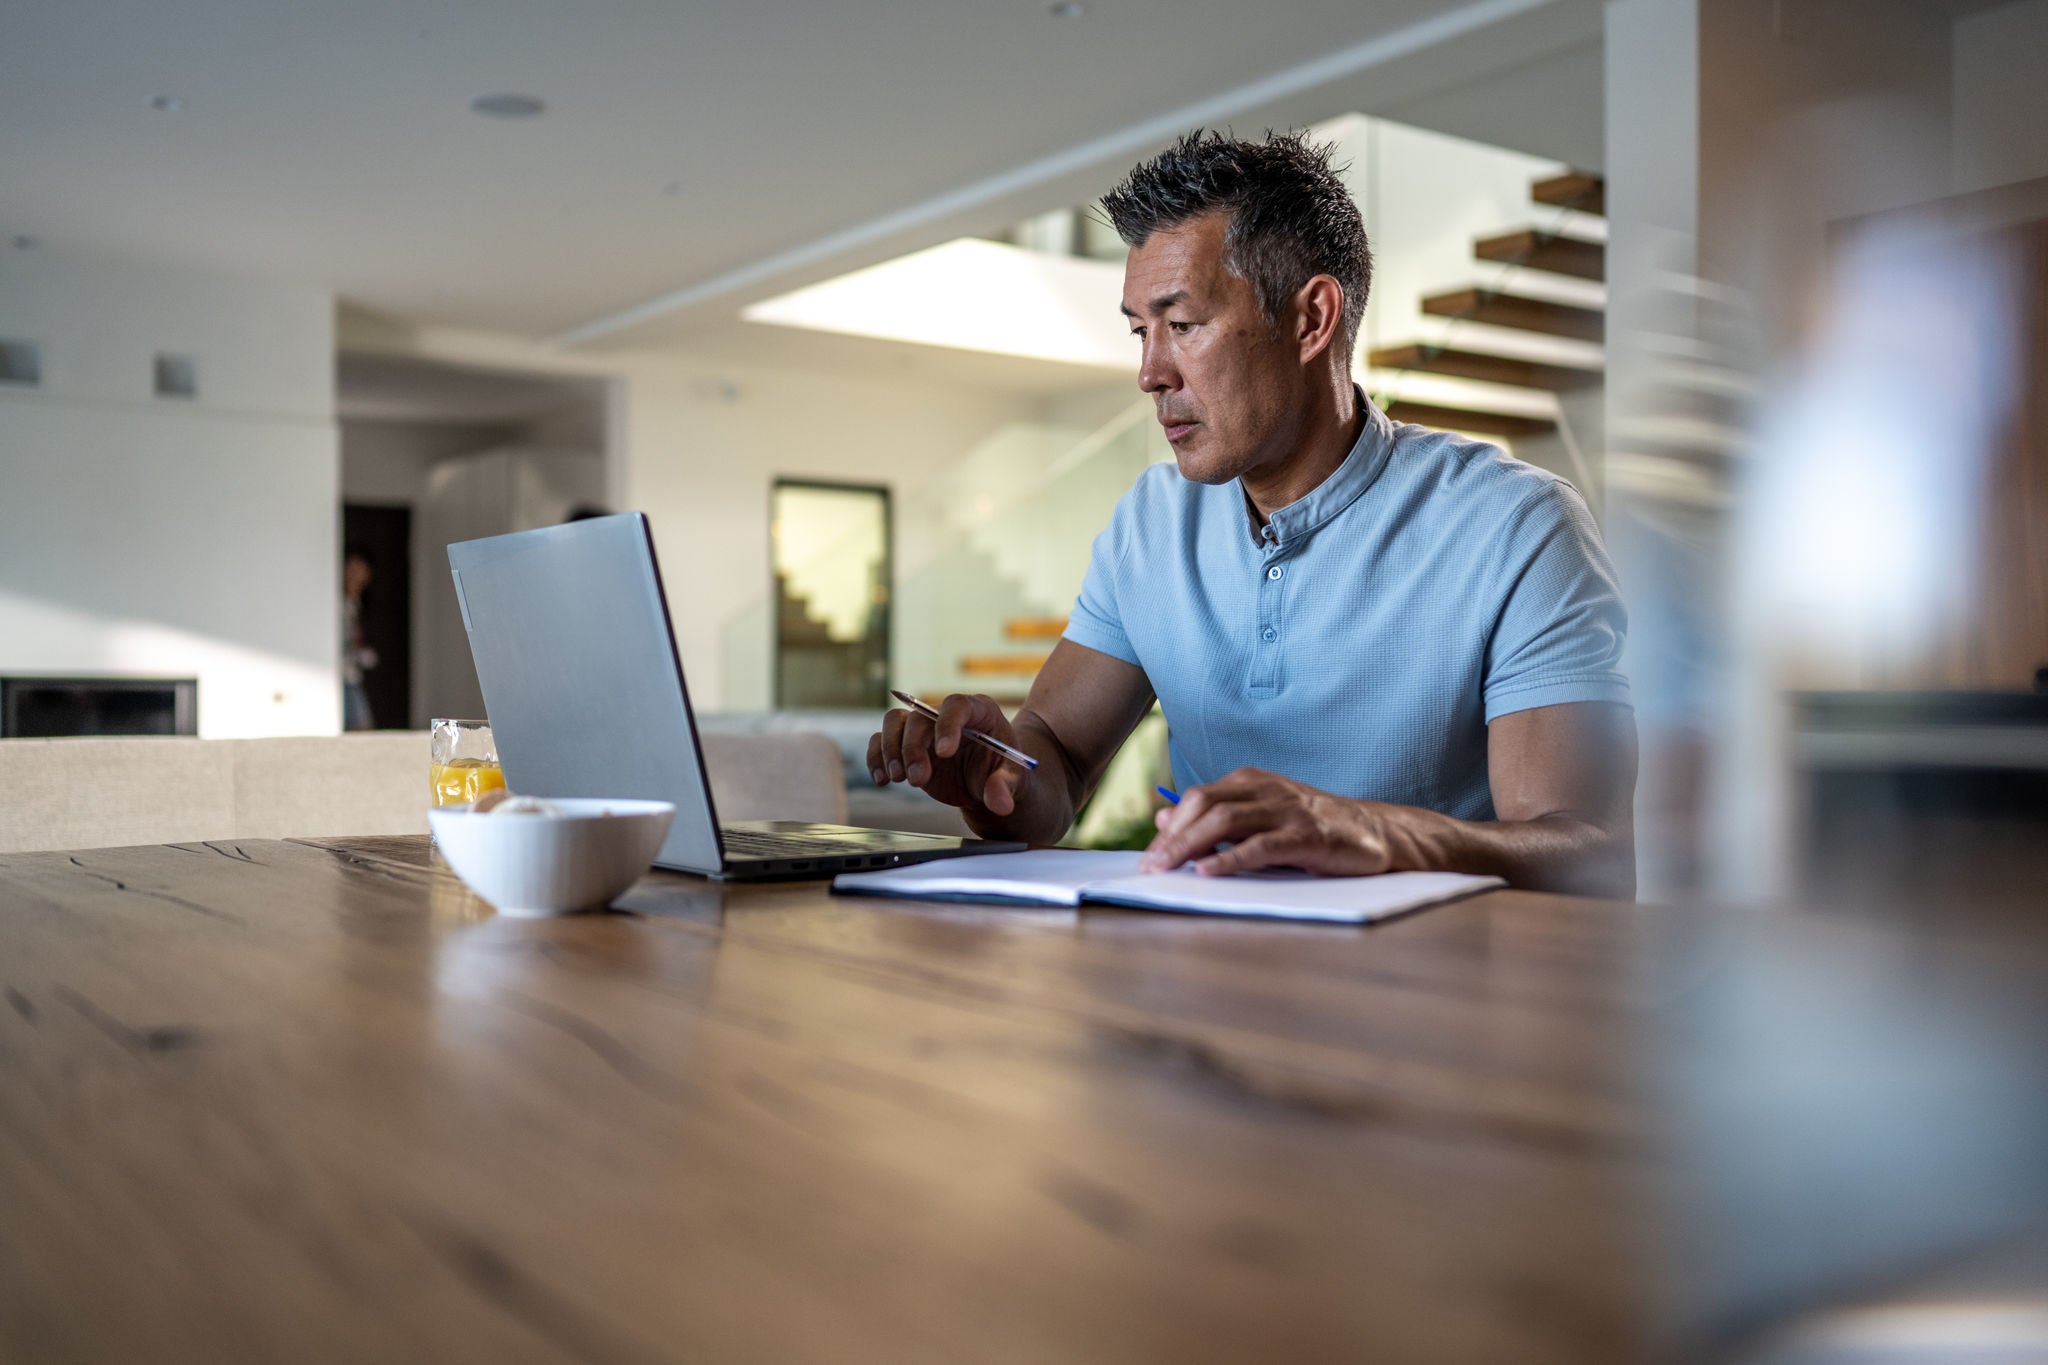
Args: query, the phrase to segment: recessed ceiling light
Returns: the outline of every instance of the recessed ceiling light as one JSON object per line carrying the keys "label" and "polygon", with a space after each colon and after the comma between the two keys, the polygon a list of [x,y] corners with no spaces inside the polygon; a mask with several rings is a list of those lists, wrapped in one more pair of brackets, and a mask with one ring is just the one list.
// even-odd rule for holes
{"label": "recessed ceiling light", "polygon": [[1088,7],[1084,0],[1056,0],[1048,6],[1048,12],[1055,18],[1069,18],[1078,17],[1087,13]]}
{"label": "recessed ceiling light", "polygon": [[511,119],[531,118],[543,113],[547,105],[540,98],[520,93],[493,93],[476,97],[470,104],[471,110],[480,115],[496,118]]}
{"label": "recessed ceiling light", "polygon": [[169,94],[161,94],[151,99],[151,108],[157,111],[175,113],[184,111],[186,107],[186,101],[181,97]]}

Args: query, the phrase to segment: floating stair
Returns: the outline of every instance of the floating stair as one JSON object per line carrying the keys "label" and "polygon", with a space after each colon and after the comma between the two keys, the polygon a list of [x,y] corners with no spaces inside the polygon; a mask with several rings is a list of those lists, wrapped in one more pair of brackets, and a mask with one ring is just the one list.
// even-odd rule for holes
{"label": "floating stair", "polygon": [[1556,430],[1556,423],[1546,418],[1396,400],[1386,405],[1385,412],[1394,421],[1479,434],[1518,437],[1546,435]]}
{"label": "floating stair", "polygon": [[[1386,412],[1395,420],[1505,438],[1544,436],[1557,431],[1557,399],[1535,395],[1557,395],[1600,385],[1604,375],[1595,363],[1555,355],[1539,360],[1489,349],[1486,333],[1468,337],[1453,327],[1439,342],[1456,338],[1461,344],[1420,343],[1379,347],[1368,354],[1370,368],[1396,374],[1381,393]],[[1430,315],[1582,343],[1601,343],[1605,328],[1602,308],[1471,286],[1424,297],[1421,311]],[[1529,227],[1475,239],[1473,258],[1578,281],[1605,282],[1605,245],[1601,241]],[[1534,203],[1604,216],[1604,182],[1599,176],[1572,172],[1534,182],[1529,192]],[[1552,281],[1547,289],[1534,277],[1528,283],[1534,294],[1561,292],[1567,297],[1592,296],[1584,286]],[[1399,375],[1428,375],[1432,380],[1407,386],[1417,398],[1401,398]],[[1536,391],[1514,403],[1498,389],[1504,388]],[[1491,394],[1442,379],[1497,386]],[[1553,344],[1531,344],[1528,349],[1564,351]],[[1518,351],[1496,334],[1495,346]],[[1522,407],[1522,411],[1499,411],[1499,406]]]}
{"label": "floating stair", "polygon": [[1473,288],[1466,288],[1429,296],[1422,301],[1422,311],[1433,315],[1450,316],[1474,322],[1599,343],[1604,335],[1604,316],[1601,311],[1552,301]]}
{"label": "floating stair", "polygon": [[[1049,657],[1049,653],[1021,652],[1011,653],[984,653],[961,656],[957,670],[964,675],[1026,679],[1034,677]],[[1013,618],[1005,622],[1004,633],[1007,638],[1020,641],[1056,641],[1063,636],[1068,617],[1060,616]]]}
{"label": "floating stair", "polygon": [[1546,233],[1531,228],[1480,239],[1474,242],[1474,256],[1485,261],[1510,263],[1530,269],[1593,281],[1604,281],[1604,243]]}
{"label": "floating stair", "polygon": [[1057,640],[1063,636],[1069,618],[1060,617],[1036,617],[1011,619],[1005,623],[1005,635],[1011,640]]}
{"label": "floating stair", "polygon": [[1369,353],[1368,364],[1375,368],[1412,371],[1557,392],[1564,392],[1598,385],[1604,380],[1601,371],[1532,361],[1509,356],[1445,347],[1412,344],[1374,349]]}
{"label": "floating stair", "polygon": [[1043,653],[992,653],[967,655],[960,658],[958,668],[961,673],[976,676],[1003,676],[1014,677],[1035,675],[1050,655]]}
{"label": "floating stair", "polygon": [[1531,198],[1538,203],[1575,210],[1598,216],[1605,216],[1604,179],[1598,175],[1575,171],[1535,182],[1531,188]]}

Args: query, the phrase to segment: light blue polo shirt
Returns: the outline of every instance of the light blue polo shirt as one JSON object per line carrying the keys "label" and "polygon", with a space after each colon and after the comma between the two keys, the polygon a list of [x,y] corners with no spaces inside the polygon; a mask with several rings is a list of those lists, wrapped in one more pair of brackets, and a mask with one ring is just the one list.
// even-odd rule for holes
{"label": "light blue polo shirt", "polygon": [[1241,766],[1262,767],[1340,795],[1425,807],[1462,819],[1493,819],[1486,755],[1486,723],[1515,711],[1571,702],[1629,702],[1628,684],[1620,669],[1627,618],[1592,514],[1571,484],[1482,442],[1389,419],[1367,403],[1364,430],[1343,464],[1307,496],[1273,514],[1262,534],[1254,529],[1239,482],[1209,487],[1183,479],[1171,463],[1150,467],[1123,497],[1101,535],[1064,637],[1143,668],[1168,720],[1174,780],[1183,788],[1215,780]]}

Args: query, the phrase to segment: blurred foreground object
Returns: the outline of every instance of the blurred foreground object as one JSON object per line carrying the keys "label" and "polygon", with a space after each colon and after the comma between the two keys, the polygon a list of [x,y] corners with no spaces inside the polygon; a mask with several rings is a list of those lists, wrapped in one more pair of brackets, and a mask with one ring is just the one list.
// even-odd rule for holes
{"label": "blurred foreground object", "polygon": [[2048,1280],[2026,1270],[2048,1261],[2048,1019],[2043,1003],[2048,960],[2041,928],[1990,936],[1857,925],[1831,915],[1699,917],[1657,974],[1666,987],[1679,987],[1648,1056],[1656,1068],[1672,1174],[1660,1226],[1669,1257],[1678,1358],[1779,1365],[1857,1362],[2012,1362],[2048,1359]]}
{"label": "blurred foreground object", "polygon": [[[2048,521],[2040,505],[2048,467],[2048,182],[2035,182],[1845,224],[1805,361],[1762,421],[1734,538],[1736,672],[1724,841],[1753,851],[1742,892],[1926,909],[1930,900],[1964,914],[2038,882],[2048,830],[2048,710],[2030,697],[2036,671],[2048,657]],[[1946,847],[1962,856],[1916,862],[1900,853]],[[1881,864],[1903,875],[1886,883],[1857,875]]]}

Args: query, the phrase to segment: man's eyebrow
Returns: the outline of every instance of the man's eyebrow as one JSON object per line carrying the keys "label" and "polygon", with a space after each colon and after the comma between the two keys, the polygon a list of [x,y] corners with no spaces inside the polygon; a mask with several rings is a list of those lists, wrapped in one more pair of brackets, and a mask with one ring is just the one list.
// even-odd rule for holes
{"label": "man's eyebrow", "polygon": [[[1150,309],[1155,312],[1162,311],[1186,299],[1188,295],[1186,290],[1178,290],[1157,297],[1150,301]],[[1120,310],[1125,316],[1135,318],[1140,316],[1126,304],[1120,303]]]}

